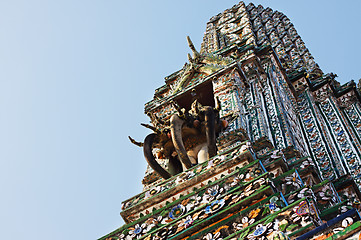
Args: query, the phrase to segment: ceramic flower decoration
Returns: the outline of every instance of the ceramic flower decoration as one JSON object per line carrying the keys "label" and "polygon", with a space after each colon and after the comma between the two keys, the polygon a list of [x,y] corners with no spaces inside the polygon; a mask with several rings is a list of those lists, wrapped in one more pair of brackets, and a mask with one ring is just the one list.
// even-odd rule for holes
{"label": "ceramic flower decoration", "polygon": [[141,225],[137,224],[133,227],[129,228],[130,229],[129,234],[129,236],[133,239],[137,239],[141,237],[145,226],[147,225],[145,223]]}
{"label": "ceramic flower decoration", "polygon": [[292,173],[289,177],[288,175],[285,179],[286,183],[286,185],[292,185],[297,188],[301,187],[302,185],[302,183],[300,179],[299,178],[298,174],[296,172]]}
{"label": "ceramic flower decoration", "polygon": [[209,240],[221,240],[223,239],[219,236],[221,235],[220,232],[218,232],[214,234],[210,233],[209,233],[202,239]]}

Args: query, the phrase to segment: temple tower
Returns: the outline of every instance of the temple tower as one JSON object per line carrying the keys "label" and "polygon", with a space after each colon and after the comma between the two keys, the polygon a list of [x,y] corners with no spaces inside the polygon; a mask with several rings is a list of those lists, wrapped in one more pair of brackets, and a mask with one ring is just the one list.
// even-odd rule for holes
{"label": "temple tower", "polygon": [[289,239],[323,239],[327,237],[349,239],[359,236],[361,229],[360,217],[361,157],[361,114],[360,95],[353,81],[342,85],[336,81],[336,74],[322,72],[289,19],[277,10],[240,3],[211,18],[207,24],[200,51],[195,48],[191,40],[187,38],[191,53],[188,57],[189,61],[180,70],[164,78],[166,84],[155,90],[154,98],[145,105],[145,112],[150,118],[149,124],[142,124],[154,132],[145,137],[144,142],[129,138],[135,144],[142,147],[149,166],[143,179],[144,191],[123,202],[121,215],[126,224],[100,239]]}

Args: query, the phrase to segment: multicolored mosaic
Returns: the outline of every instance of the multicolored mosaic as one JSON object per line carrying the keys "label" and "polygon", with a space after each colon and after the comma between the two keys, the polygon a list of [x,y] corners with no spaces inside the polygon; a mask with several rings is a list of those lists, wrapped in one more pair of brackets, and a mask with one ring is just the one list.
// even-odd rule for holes
{"label": "multicolored mosaic", "polygon": [[352,81],[341,85],[336,79],[337,75],[332,73],[324,74],[308,50],[292,23],[283,13],[252,4],[246,5],[242,2],[211,18],[207,24],[200,53],[196,49],[188,36],[188,43],[193,55],[188,54],[188,61],[180,70],[165,77],[165,85],[155,90],[154,98],[145,105],[145,112],[150,118],[149,124],[141,124],[153,131],[142,143],[130,138],[131,142],[143,149],[148,166],[143,182],[145,187],[143,192],[123,202],[121,215],[127,224],[100,239],[104,240],[157,239],[233,239],[268,239],[357,239],[361,230],[359,211],[361,207],[361,82],[357,85]]}
{"label": "multicolored mosaic", "polygon": [[197,187],[208,184],[208,181],[211,181],[215,179],[219,179],[221,175],[227,175],[233,171],[237,167],[239,168],[246,165],[254,159],[247,149],[248,149],[248,145],[245,143],[227,151],[221,155],[219,155],[200,165],[194,167],[166,181],[161,183],[146,191],[122,203],[122,208],[124,216],[126,216],[127,221],[133,221],[140,218],[142,215],[146,215],[154,209],[161,208],[164,206],[166,201],[173,201],[190,191],[192,187]]}

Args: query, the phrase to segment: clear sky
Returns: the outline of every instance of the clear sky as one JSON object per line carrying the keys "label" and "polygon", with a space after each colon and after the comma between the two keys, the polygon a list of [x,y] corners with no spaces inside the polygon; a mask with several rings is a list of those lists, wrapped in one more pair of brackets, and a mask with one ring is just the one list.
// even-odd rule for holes
{"label": "clear sky", "polygon": [[[123,225],[120,215],[120,202],[142,191],[141,182],[146,166],[142,150],[128,142],[128,134],[140,141],[150,132],[138,124],[149,121],[143,113],[143,105],[152,98],[155,89],[164,84],[164,77],[181,68],[187,59],[188,48],[185,36],[190,35],[195,45],[199,49],[207,21],[214,15],[234,5],[237,1],[198,0],[168,1],[75,0],[2,0],[0,4],[0,224],[0,239],[36,239],[69,240],[96,239]],[[264,0],[263,6],[281,11],[289,17],[324,72],[336,72],[341,82],[361,79],[360,48],[361,31],[360,23],[361,1],[306,0],[302,1],[276,0]],[[262,1],[253,1],[256,5]]]}

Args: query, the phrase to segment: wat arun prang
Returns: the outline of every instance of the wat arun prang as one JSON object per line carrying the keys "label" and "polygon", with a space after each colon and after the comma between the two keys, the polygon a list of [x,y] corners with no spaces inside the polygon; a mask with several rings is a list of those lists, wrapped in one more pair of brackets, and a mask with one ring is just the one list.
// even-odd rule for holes
{"label": "wat arun prang", "polygon": [[275,239],[359,239],[361,228],[360,216],[361,158],[361,116],[360,93],[353,81],[340,85],[334,73],[324,73],[317,64],[289,19],[282,13],[272,9],[240,3],[211,18],[207,25],[200,51],[195,48],[191,40],[187,38],[192,55],[188,55],[189,61],[180,70],[164,78],[166,84],[155,90],[154,98],[145,105],[145,113],[150,117],[150,124],[142,124],[153,132],[140,141],[130,137],[131,142],[141,147],[148,163],[148,168],[143,180],[144,188],[143,192],[123,202],[120,213],[126,224],[101,238],[106,240],[141,239]]}

